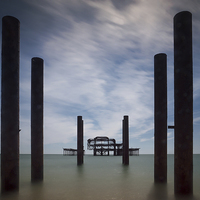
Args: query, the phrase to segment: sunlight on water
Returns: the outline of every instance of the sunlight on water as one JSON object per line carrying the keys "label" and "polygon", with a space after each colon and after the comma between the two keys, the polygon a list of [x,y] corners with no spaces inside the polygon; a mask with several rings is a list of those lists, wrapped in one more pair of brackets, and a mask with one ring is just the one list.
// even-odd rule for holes
{"label": "sunlight on water", "polygon": [[[130,156],[130,166],[122,166],[122,157],[116,156],[102,157],[98,156],[94,157],[89,155],[84,157],[84,165],[80,167],[76,166],[76,156],[48,155],[44,155],[44,179],[43,183],[37,184],[31,184],[30,179],[31,178],[30,173],[31,172],[30,165],[30,155],[20,155],[20,190],[18,194],[12,194],[0,197],[3,200],[11,199],[16,200],[36,200],[53,200],[57,199],[82,200],[125,200],[129,199],[144,200],[178,200],[174,197],[173,186],[173,155],[168,155],[168,184],[160,185],[155,185],[153,182],[153,167],[154,163],[153,159],[153,155]],[[200,192],[199,188],[200,180],[200,155],[194,155],[194,197],[189,199],[200,199]],[[182,196],[180,199],[184,199]]]}

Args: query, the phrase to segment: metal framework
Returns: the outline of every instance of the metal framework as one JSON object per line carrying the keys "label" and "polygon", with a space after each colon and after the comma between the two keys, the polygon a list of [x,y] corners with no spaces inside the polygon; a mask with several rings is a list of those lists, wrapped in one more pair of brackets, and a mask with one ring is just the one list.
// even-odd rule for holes
{"label": "metal framework", "polygon": [[[110,152],[113,152],[113,155],[116,156],[122,155],[123,151],[123,144],[121,143],[116,143],[116,140],[112,138],[109,138],[105,136],[98,136],[93,139],[88,139],[87,142],[87,149],[89,150],[93,150],[93,154],[94,156],[98,155],[103,156],[107,155],[108,157],[110,154]],[[139,149],[141,148],[129,148],[129,155],[139,155]]]}
{"label": "metal framework", "polygon": [[71,155],[72,156],[77,155],[77,149],[67,148],[63,148],[63,155],[67,156],[65,155]]}

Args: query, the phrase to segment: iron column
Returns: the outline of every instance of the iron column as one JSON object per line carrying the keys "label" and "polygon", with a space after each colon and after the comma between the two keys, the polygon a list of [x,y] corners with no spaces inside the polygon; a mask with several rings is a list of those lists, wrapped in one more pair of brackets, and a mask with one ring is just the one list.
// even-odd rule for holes
{"label": "iron column", "polygon": [[38,181],[42,181],[43,179],[43,59],[37,57],[33,57],[31,61],[32,61],[31,72],[31,178],[32,182]]}
{"label": "iron column", "polygon": [[167,58],[166,54],[160,53],[161,54],[156,54],[154,57],[154,182],[159,183],[166,183],[167,181]]}
{"label": "iron column", "polygon": [[15,18],[10,16],[6,16],[2,18],[2,54],[1,93],[1,192],[4,193],[8,191],[12,191],[19,190],[19,63],[20,31],[20,22]]}
{"label": "iron column", "polygon": [[175,194],[193,194],[193,79],[192,46],[192,13],[185,11],[177,14],[174,18],[174,85],[175,107],[175,154],[174,183],[175,181],[174,188]]}
{"label": "iron column", "polygon": [[123,125],[123,158],[124,156],[123,160],[123,164],[125,165],[129,165],[129,127],[128,116],[124,116]]}
{"label": "iron column", "polygon": [[78,116],[77,119],[77,165],[82,165],[83,163],[83,123],[82,116]]}

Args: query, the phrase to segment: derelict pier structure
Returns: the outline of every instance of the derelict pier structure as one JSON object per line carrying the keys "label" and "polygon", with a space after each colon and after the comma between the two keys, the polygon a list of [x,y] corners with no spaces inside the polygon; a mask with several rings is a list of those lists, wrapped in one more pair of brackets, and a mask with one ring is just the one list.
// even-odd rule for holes
{"label": "derelict pier structure", "polygon": [[[87,142],[87,149],[89,150],[93,150],[93,155],[96,156],[98,155],[103,156],[107,155],[108,156],[109,156],[111,152],[113,156],[119,156],[123,155],[123,143],[116,143],[116,140],[112,138],[109,138],[105,136],[98,136],[92,139],[88,139]],[[141,148],[129,148],[129,155],[134,155],[138,156],[139,154],[139,149]]]}

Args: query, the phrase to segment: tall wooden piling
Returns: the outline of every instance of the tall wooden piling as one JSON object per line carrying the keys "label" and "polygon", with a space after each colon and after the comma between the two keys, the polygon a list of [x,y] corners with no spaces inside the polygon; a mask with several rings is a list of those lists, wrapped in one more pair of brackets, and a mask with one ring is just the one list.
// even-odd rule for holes
{"label": "tall wooden piling", "polygon": [[82,116],[78,116],[77,119],[77,165],[82,165],[83,163],[83,156],[84,152],[83,147],[83,123]]}
{"label": "tall wooden piling", "polygon": [[19,63],[20,31],[20,24],[19,20],[13,17],[9,16],[2,17],[2,58],[1,89],[1,192],[4,193],[10,191],[19,191]]}
{"label": "tall wooden piling", "polygon": [[186,194],[190,195],[193,194],[193,78],[192,45],[192,13],[185,11],[177,14],[174,18],[174,85],[175,107],[175,153],[174,184],[174,188],[175,194]]}
{"label": "tall wooden piling", "polygon": [[125,165],[129,165],[129,121],[128,116],[124,116],[123,125],[123,158],[124,156],[123,160],[123,164]]}
{"label": "tall wooden piling", "polygon": [[167,58],[166,54],[160,53],[161,54],[156,54],[154,57],[154,182],[157,183],[166,183],[167,181]]}
{"label": "tall wooden piling", "polygon": [[122,151],[123,149],[122,154],[122,164],[124,164],[124,157],[125,159],[124,152],[125,154],[124,147],[124,142],[125,140],[124,135],[125,137],[124,130],[124,126],[125,128],[124,122],[124,118],[122,121]]}
{"label": "tall wooden piling", "polygon": [[43,179],[43,69],[43,59],[37,57],[33,57],[31,61],[31,114],[31,181],[33,182],[38,181],[42,181]]}

